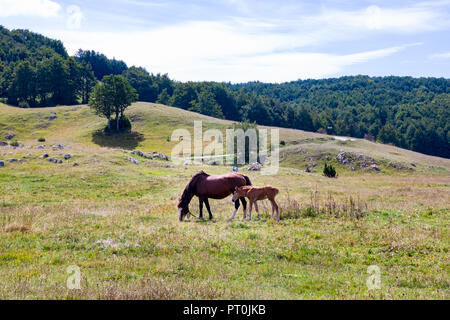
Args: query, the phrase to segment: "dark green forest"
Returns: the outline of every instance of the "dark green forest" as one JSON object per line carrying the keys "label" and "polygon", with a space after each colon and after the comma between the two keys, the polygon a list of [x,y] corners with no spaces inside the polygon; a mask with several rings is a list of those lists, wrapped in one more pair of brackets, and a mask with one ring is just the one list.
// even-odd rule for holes
{"label": "dark green forest", "polygon": [[140,67],[128,67],[125,62],[107,57],[99,52],[79,50],[73,57],[68,55],[61,41],[53,40],[26,30],[8,30],[0,26],[0,97],[9,104],[21,107],[40,107],[86,103],[94,86],[107,75],[123,75],[136,90],[141,101],[162,103],[216,117],[239,121],[255,122],[262,125],[271,125],[367,139],[391,144],[427,154],[450,158],[450,79],[434,78],[348,76],[339,78],[316,80],[301,80],[278,84],[255,82],[239,84],[208,82],[179,82],[171,80],[167,74],[153,74]]}

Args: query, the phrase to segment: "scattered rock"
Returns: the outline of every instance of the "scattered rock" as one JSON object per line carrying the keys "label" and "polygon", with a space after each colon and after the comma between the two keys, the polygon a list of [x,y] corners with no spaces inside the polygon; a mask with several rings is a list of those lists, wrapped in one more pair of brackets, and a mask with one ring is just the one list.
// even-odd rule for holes
{"label": "scattered rock", "polygon": [[44,159],[49,157],[49,155],[50,154],[46,153],[42,156]]}
{"label": "scattered rock", "polygon": [[56,115],[52,115],[46,118],[49,120],[50,120],[50,121],[55,119],[58,118]]}
{"label": "scattered rock", "polygon": [[377,171],[378,171],[382,170],[375,164],[373,164],[372,163],[371,168]]}
{"label": "scattered rock", "polygon": [[164,167],[167,168],[174,168],[174,166],[169,164],[168,164]]}
{"label": "scattered rock", "polygon": [[238,167],[232,167],[232,171],[234,172],[238,172]]}
{"label": "scattered rock", "polygon": [[411,166],[416,167],[416,164],[415,163],[411,163]]}
{"label": "scattered rock", "polygon": [[248,171],[260,171],[262,167],[261,164],[257,163],[255,163],[251,164],[248,168]]}
{"label": "scattered rock", "polygon": [[52,148],[55,149],[64,149],[64,146],[60,144],[56,144],[58,145],[53,145]]}
{"label": "scattered rock", "polygon": [[9,159],[9,161],[10,163],[17,162],[17,159],[13,158]]}
{"label": "scattered rock", "polygon": [[0,167],[4,167],[5,164],[3,160],[0,160]]}
{"label": "scattered rock", "polygon": [[16,135],[17,134],[8,134],[7,136],[6,134],[6,139],[9,140],[13,139]]}
{"label": "scattered rock", "polygon": [[40,149],[44,149],[46,147],[44,145],[40,145],[36,148]]}
{"label": "scattered rock", "polygon": [[65,159],[67,160],[71,158],[71,155],[69,154],[65,154],[64,156],[64,160]]}
{"label": "scattered rock", "polygon": [[139,162],[135,159],[131,157],[127,157],[127,161],[128,160],[133,163],[137,165],[138,163]]}
{"label": "scattered rock", "polygon": [[0,146],[7,146],[8,144],[8,143],[1,141],[0,142]]}
{"label": "scattered rock", "polygon": [[78,163],[74,162],[76,163],[73,163],[73,167],[78,166]]}
{"label": "scattered rock", "polygon": [[57,162],[58,164],[62,164],[63,162],[63,161],[59,159]]}

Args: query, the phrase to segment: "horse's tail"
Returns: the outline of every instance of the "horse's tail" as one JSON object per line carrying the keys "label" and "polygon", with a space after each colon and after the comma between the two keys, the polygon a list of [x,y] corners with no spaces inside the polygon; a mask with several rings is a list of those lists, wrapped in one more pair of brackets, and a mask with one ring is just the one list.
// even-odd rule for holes
{"label": "horse's tail", "polygon": [[243,176],[246,182],[246,186],[247,184],[248,186],[252,185],[252,184],[248,176],[244,175]]}

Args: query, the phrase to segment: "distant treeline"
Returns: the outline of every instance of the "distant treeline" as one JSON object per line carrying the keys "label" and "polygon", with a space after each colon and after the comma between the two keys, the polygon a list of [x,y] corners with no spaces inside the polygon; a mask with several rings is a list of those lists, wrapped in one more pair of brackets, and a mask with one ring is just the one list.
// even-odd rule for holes
{"label": "distant treeline", "polygon": [[108,74],[123,75],[137,91],[141,101],[162,103],[216,117],[233,120],[255,122],[259,124],[286,127],[338,135],[344,135],[380,141],[424,153],[450,158],[450,80],[442,78],[384,77],[353,76],[319,80],[302,80],[279,84],[271,84],[256,82],[237,84],[209,82],[175,82],[165,74],[154,75],[139,67],[129,67],[122,61],[108,58],[99,52],[79,50],[73,58],[68,55],[62,43],[25,30],[8,30],[0,26],[0,95],[10,104],[23,107],[37,107],[69,104],[86,103],[95,84]]}

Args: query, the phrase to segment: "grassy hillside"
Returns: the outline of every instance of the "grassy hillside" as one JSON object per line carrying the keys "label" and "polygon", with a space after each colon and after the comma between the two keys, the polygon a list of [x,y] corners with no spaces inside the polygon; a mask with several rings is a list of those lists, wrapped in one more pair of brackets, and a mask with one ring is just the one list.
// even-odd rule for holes
{"label": "grassy hillside", "polygon": [[[168,141],[174,129],[183,127],[193,133],[193,120],[203,120],[203,130],[212,128],[225,129],[231,127],[232,122],[214,118],[180,109],[157,104],[140,102],[132,105],[126,113],[133,121],[133,129],[131,133],[125,133],[118,136],[106,136],[103,132],[106,120],[94,114],[88,107],[83,105],[65,107],[22,109],[0,104],[0,142],[7,135],[11,133],[17,134],[13,140],[17,140],[26,144],[37,144],[37,138],[45,137],[47,144],[77,144],[81,145],[129,149],[141,149],[145,151],[157,151],[170,154],[171,150],[176,143]],[[446,171],[450,169],[450,160],[426,155],[395,147],[360,139],[350,139],[343,141],[330,136],[293,129],[280,128],[280,141],[286,142],[286,147],[281,146],[281,166],[305,169],[310,158],[321,164],[325,161],[326,155],[333,162],[339,166],[335,158],[341,151],[363,154],[379,160],[382,167],[390,162],[402,164],[405,168],[417,170]],[[343,172],[348,171],[348,166],[341,166]],[[417,167],[411,166],[413,162]]]}
{"label": "grassy hillside", "polygon": [[[450,242],[450,161],[364,140],[342,141],[329,136],[282,128],[279,137],[287,143],[281,152],[282,168],[277,176],[265,176],[242,169],[256,185],[271,184],[280,188],[279,200],[283,218],[278,224],[269,219],[268,203],[261,203],[261,220],[245,221],[240,210],[234,222],[227,221],[233,209],[230,199],[211,200],[214,221],[200,221],[194,218],[182,223],[178,222],[176,208],[177,200],[190,177],[200,169],[212,174],[230,172],[227,166],[176,166],[167,169],[167,161],[150,160],[124,153],[122,149],[137,149],[170,153],[173,144],[166,139],[175,128],[192,128],[193,120],[203,119],[205,128],[227,128],[231,123],[174,108],[155,104],[137,103],[127,110],[127,115],[134,120],[132,133],[109,140],[101,132],[106,120],[96,116],[85,106],[38,109],[20,109],[0,105],[0,141],[5,141],[5,135],[14,133],[25,148],[0,146],[0,159],[6,162],[0,170],[0,298],[174,299],[236,298],[291,299],[359,299],[363,298],[402,299],[449,299],[448,253]],[[336,159],[341,150],[374,158],[382,171],[358,168],[353,171]],[[70,290],[66,288],[67,267],[77,265],[82,273],[81,290]],[[366,285],[369,265],[378,265],[381,272],[381,289],[369,291]],[[323,161],[333,162],[338,168],[339,178],[331,180],[320,175]],[[44,152],[64,162],[59,164],[42,159]],[[305,172],[306,166],[316,162],[315,172]],[[127,160],[128,155],[140,160],[138,166]],[[191,210],[198,214],[197,200],[193,199]],[[59,143],[65,146],[61,151],[48,146]],[[404,168],[395,168],[388,163],[403,164]],[[69,160],[62,159],[65,153],[72,154]],[[47,142],[37,142],[38,137],[44,137]],[[46,149],[36,149],[41,144],[47,145]],[[24,161],[9,162],[11,158]]]}

